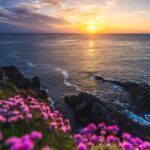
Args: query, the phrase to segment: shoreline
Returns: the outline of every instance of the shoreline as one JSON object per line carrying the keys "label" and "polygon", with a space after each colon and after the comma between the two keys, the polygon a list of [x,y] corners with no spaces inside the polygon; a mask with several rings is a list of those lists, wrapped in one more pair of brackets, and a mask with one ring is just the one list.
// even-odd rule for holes
{"label": "shoreline", "polygon": [[[75,115],[70,118],[76,121],[76,125],[71,125],[78,130],[77,128],[79,127],[76,127],[82,125],[84,126],[92,121],[92,122],[96,123],[104,121],[109,124],[112,124],[113,122],[112,120],[116,121],[114,123],[119,125],[124,126],[124,120],[120,125],[118,119],[120,117],[121,117],[129,121],[129,124],[126,130],[126,127],[125,130],[132,132],[135,134],[132,130],[136,130],[134,129],[129,130],[130,126],[133,125],[137,128],[138,127],[142,128],[141,129],[141,132],[143,129],[148,133],[140,133],[144,135],[146,139],[150,139],[149,135],[147,138],[147,135],[149,132],[150,130],[150,125],[149,127],[145,127],[141,124],[138,124],[134,118],[131,118],[128,116],[125,117],[123,114],[120,114],[121,107],[117,105],[113,105],[109,103],[105,103],[103,102],[95,96],[91,96],[91,94],[89,93],[85,93],[85,95],[81,96],[82,95],[82,91],[79,92],[81,92],[79,95],[75,96],[76,95],[70,96],[65,96],[64,101],[70,108],[70,112],[67,113],[69,113],[72,111],[73,114]],[[8,71],[6,75],[10,77],[12,74],[17,73],[17,75],[19,80],[17,81],[11,78],[11,82],[16,86],[17,84],[17,87],[22,89],[26,91],[27,93],[32,94],[31,96],[41,97],[43,99],[47,99],[48,104],[49,103],[48,99],[49,99],[47,91],[41,87],[40,82],[38,77],[33,77],[32,79],[28,79],[23,76],[16,67],[12,66],[10,68],[8,67],[2,67],[5,71],[5,69]],[[116,81],[106,80],[99,76],[96,76],[93,78],[97,80],[97,82],[106,83],[111,82],[109,83],[113,84],[120,86],[124,86],[125,87],[124,83],[123,83]],[[91,112],[91,109],[94,109],[98,111],[93,114],[97,118],[93,119],[93,115],[92,118],[90,117],[89,116]],[[102,118],[97,120],[102,114],[108,116],[109,120],[103,120]],[[128,88],[134,85],[134,88],[138,86],[138,84],[133,84],[131,81],[130,84],[128,82]],[[110,115],[109,111],[112,111],[118,117],[114,118],[114,117]],[[92,102],[90,102],[90,107],[87,103],[86,105],[87,99],[92,100]],[[102,112],[98,110],[102,108],[103,108],[106,110]],[[83,117],[84,119],[85,120],[89,120],[86,122],[82,121]],[[34,94],[29,90],[33,90],[35,92]],[[67,82],[67,78],[63,79]],[[136,135],[144,137],[143,136],[139,134]],[[66,98],[69,98],[69,101],[66,100]],[[76,100],[75,104],[74,101],[74,97]],[[84,110],[87,110],[87,113],[84,112]],[[34,81],[33,83],[33,79],[37,79]],[[42,91],[44,95],[42,97]],[[86,96],[86,98],[82,98],[85,96]],[[72,105],[71,103],[73,102],[74,104]],[[93,106],[94,105],[95,108],[92,108]],[[18,83],[19,81],[19,85],[18,87]],[[88,108],[87,109],[87,104],[88,106]],[[14,97],[16,95],[15,93]],[[83,103],[79,103],[81,102],[83,102]],[[22,85],[21,83],[22,81]],[[93,100],[94,98],[94,102]]]}

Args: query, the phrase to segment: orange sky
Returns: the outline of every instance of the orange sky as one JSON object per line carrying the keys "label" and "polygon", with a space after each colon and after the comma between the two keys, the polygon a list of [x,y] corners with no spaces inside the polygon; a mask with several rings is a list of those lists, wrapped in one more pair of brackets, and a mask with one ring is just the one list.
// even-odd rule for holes
{"label": "orange sky", "polygon": [[8,31],[37,32],[51,32],[80,33],[78,32],[87,33],[150,33],[150,0],[83,0],[25,0],[6,0],[8,1],[0,0],[0,31]]}

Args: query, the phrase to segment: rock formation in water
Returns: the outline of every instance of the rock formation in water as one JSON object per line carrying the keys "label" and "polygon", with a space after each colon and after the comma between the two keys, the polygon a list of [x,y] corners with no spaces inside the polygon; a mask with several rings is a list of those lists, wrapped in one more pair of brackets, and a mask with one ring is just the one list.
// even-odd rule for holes
{"label": "rock formation in water", "polygon": [[[108,101],[101,100],[100,97],[96,97],[96,96],[91,94],[82,92],[78,95],[65,96],[65,101],[72,110],[77,123],[83,125],[93,122],[95,123],[104,122],[110,125],[111,124],[116,124],[123,130],[121,131],[126,131],[131,133],[136,136],[139,136],[145,139],[150,139],[150,122],[146,121],[147,120],[142,119],[142,116],[138,121],[138,118],[133,118],[137,115],[133,116],[130,112],[128,116],[128,112],[125,107],[122,106]],[[150,87],[148,84],[144,83],[138,84],[139,83],[129,82],[123,82],[108,80],[103,79],[102,77],[96,76],[95,77],[96,81],[107,82],[116,85],[120,87],[129,94],[129,98],[123,100],[130,105],[130,106],[133,112],[138,115],[144,113],[142,112],[146,112],[150,114]]]}
{"label": "rock formation in water", "polygon": [[128,82],[130,81],[126,82],[123,82],[110,80],[106,80],[99,76],[94,76],[94,78],[98,81],[106,82],[111,83],[120,87],[129,94],[130,98],[129,99],[125,99],[125,102],[129,104],[131,107],[132,105],[133,110],[137,113],[142,114],[143,112],[148,113],[150,113],[150,85],[149,85],[146,83],[142,83]]}

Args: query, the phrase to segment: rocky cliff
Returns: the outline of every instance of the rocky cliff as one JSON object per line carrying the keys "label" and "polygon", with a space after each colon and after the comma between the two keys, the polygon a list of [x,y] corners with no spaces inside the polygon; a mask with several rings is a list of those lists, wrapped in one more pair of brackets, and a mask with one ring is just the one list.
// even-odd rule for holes
{"label": "rocky cliff", "polygon": [[[100,122],[104,122],[110,125],[113,124],[117,124],[121,129],[123,131],[129,132],[135,136],[138,136],[143,138],[144,139],[150,140],[150,122],[147,115],[147,121],[144,117],[144,113],[150,114],[150,87],[148,84],[144,83],[124,82],[106,80],[101,77],[95,75],[95,79],[103,83],[107,82],[116,86],[117,86],[122,89],[121,93],[123,94],[125,91],[128,95],[130,95],[123,99],[124,100],[120,99],[115,100],[113,102],[102,99],[98,96],[83,92],[78,95],[75,95],[65,96],[65,101],[72,110],[77,123],[81,125],[84,125],[93,122],[97,124]],[[128,104],[128,108],[124,104],[124,103]]]}
{"label": "rocky cliff", "polygon": [[[43,99],[47,99],[48,97],[46,91],[41,89],[41,87],[40,82],[38,77],[34,77],[31,79],[29,79],[23,76],[23,74],[14,66],[8,66],[4,67],[1,67],[0,70],[0,90],[1,90],[3,94],[7,91],[11,91],[6,93],[8,94],[8,97],[13,96],[17,94],[26,95],[30,95],[39,98]],[[6,89],[8,90],[5,90]]]}

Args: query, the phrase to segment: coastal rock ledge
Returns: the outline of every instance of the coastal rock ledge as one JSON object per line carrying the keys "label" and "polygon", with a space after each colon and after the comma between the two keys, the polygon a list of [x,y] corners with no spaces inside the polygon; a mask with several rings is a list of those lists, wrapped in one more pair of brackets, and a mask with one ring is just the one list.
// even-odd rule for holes
{"label": "coastal rock ledge", "polygon": [[[0,67],[0,88],[4,89],[5,88],[15,88],[15,95],[18,91],[18,94],[25,95],[30,95],[36,97],[36,98],[47,99],[48,97],[46,90],[41,89],[40,81],[38,77],[36,77],[36,76],[31,79],[24,77],[22,73],[19,71],[17,67],[13,66],[3,66],[5,67]],[[13,93],[9,96],[14,96]],[[8,94],[10,94],[9,92]]]}
{"label": "coastal rock ledge", "polygon": [[97,97],[91,94],[83,92],[82,91],[79,95],[75,95],[65,96],[65,101],[72,110],[74,114],[75,119],[78,125],[85,125],[92,122],[97,124],[101,122],[104,122],[108,124],[109,125],[116,124],[120,127],[121,131],[125,131],[130,133],[135,136],[139,136],[140,137],[147,140],[150,140],[150,125],[146,125],[142,124],[131,118],[127,116],[124,112],[124,108],[118,105],[113,105],[112,103],[108,103],[101,100]]}

